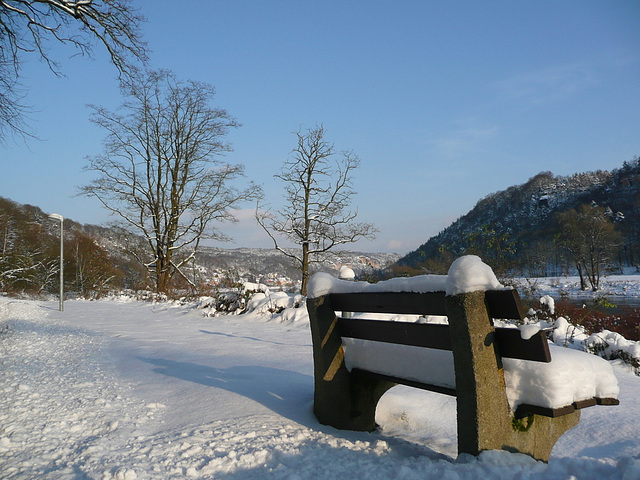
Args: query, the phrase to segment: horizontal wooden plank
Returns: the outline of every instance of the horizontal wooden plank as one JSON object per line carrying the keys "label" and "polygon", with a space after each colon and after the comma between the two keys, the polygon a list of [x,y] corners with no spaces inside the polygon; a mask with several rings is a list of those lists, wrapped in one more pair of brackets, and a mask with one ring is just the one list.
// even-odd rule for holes
{"label": "horizontal wooden plank", "polygon": [[408,314],[425,315],[437,315],[446,316],[445,299],[445,292],[414,293],[406,292],[382,292],[378,293],[368,292],[337,294],[331,294],[330,299],[334,309],[340,311]]}
{"label": "horizontal wooden plank", "polygon": [[[517,418],[525,418],[533,414],[555,418],[572,413],[576,410],[585,408],[596,405],[619,405],[619,400],[614,398],[593,398],[574,403],[563,407],[554,408],[525,404],[519,405],[514,415]],[[451,388],[439,386],[388,375],[378,373],[356,368],[354,368],[350,373],[370,378],[374,378],[408,386],[451,396],[456,396],[456,390]]]}
{"label": "horizontal wooden plank", "polygon": [[551,356],[545,332],[540,331],[527,340],[522,339],[520,330],[513,328],[496,328],[495,333],[500,355],[505,358],[511,358],[548,363],[551,362]]}
{"label": "horizontal wooden plank", "polygon": [[533,414],[551,417],[557,417],[571,413],[576,410],[582,409],[597,405],[619,405],[619,400],[614,398],[592,398],[572,403],[573,404],[557,408],[552,408],[536,406],[535,405],[523,404],[518,407],[515,413],[516,418],[523,418]]}
{"label": "horizontal wooden plank", "polygon": [[579,410],[585,408],[597,405],[597,401],[596,398],[590,398],[592,399],[588,399],[579,401],[573,403],[574,408]]}
{"label": "horizontal wooden plank", "polygon": [[485,297],[489,313],[492,318],[501,319],[515,319],[522,320],[526,315],[526,313],[517,290],[515,288],[510,290],[491,290],[485,292]]}
{"label": "horizontal wooden plank", "polygon": [[[333,308],[337,311],[386,313],[446,316],[445,292],[430,292],[422,293],[400,292],[358,292],[354,293],[330,294],[330,298]],[[497,290],[484,292],[489,313],[492,318],[513,319],[524,319],[525,313],[517,290]]]}
{"label": "horizontal wooden plank", "polygon": [[517,418],[524,418],[534,414],[555,418],[561,416],[569,414],[575,411],[575,407],[572,405],[556,408],[552,408],[533,405],[526,404],[522,404],[518,406],[514,415]]}
{"label": "horizontal wooden plank", "polygon": [[[533,414],[555,418],[569,414],[580,408],[585,408],[596,404],[596,399],[592,399],[593,401],[588,400],[557,408],[553,408],[526,404],[521,404],[517,409],[514,415],[517,418],[525,418]],[[351,373],[357,375],[367,378],[374,378],[395,383],[451,396],[456,396],[456,390],[449,388],[406,379],[382,374],[365,370],[354,368]]]}
{"label": "horizontal wooden plank", "polygon": [[[415,323],[372,320],[357,318],[339,318],[338,323],[339,332],[342,337],[353,338],[372,341],[444,350],[452,350],[448,324]],[[550,363],[551,359],[547,340],[543,333],[539,332],[528,340],[523,340],[518,329],[497,328],[495,334],[499,353],[503,357]]]}
{"label": "horizontal wooden plank", "polygon": [[338,326],[341,337],[353,338],[365,340],[444,350],[452,350],[448,324],[423,324],[407,322],[401,322],[370,320],[358,318],[339,318]]}
{"label": "horizontal wooden plank", "polygon": [[456,396],[456,390],[451,388],[434,385],[402,378],[393,376],[386,375],[355,368],[350,372],[356,375],[360,375],[364,377],[374,378],[408,386],[451,396]]}

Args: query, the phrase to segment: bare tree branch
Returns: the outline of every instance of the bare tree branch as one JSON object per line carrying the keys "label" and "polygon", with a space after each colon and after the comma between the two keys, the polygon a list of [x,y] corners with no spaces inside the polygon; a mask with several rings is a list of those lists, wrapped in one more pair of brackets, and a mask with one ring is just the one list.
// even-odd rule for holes
{"label": "bare tree branch", "polygon": [[[302,275],[302,293],[306,295],[306,288],[309,275],[309,264],[321,261],[323,255],[336,246],[355,242],[362,238],[374,238],[377,230],[370,223],[354,223],[358,211],[349,209],[354,194],[351,173],[359,164],[359,158],[352,152],[335,153],[333,145],[324,140],[325,131],[322,125],[304,132],[300,131],[296,132],[297,144],[291,155],[284,163],[281,173],[274,176],[284,183],[285,195],[285,206],[275,213],[268,210],[262,210],[260,204],[256,208],[256,219],[273,241],[276,249],[293,259],[300,268]],[[281,247],[278,241],[279,236],[301,247],[299,252],[292,252]]]}
{"label": "bare tree branch", "polygon": [[20,83],[20,70],[24,55],[35,54],[46,63],[54,74],[61,75],[60,64],[51,56],[48,46],[51,41],[73,46],[81,55],[91,55],[95,43],[101,44],[107,51],[121,78],[128,77],[135,68],[134,63],[146,61],[146,44],[141,40],[140,25],[144,20],[127,0],[0,0],[0,141],[4,141],[9,133],[25,136],[31,135],[23,120],[29,108],[22,103],[24,89]]}
{"label": "bare tree branch", "polygon": [[108,131],[104,154],[91,159],[87,170],[98,173],[98,177],[89,185],[82,188],[81,194],[95,197],[133,231],[140,233],[146,238],[148,258],[139,260],[154,273],[157,291],[167,292],[174,274],[182,275],[181,268],[194,257],[203,238],[225,239],[224,234],[212,226],[216,222],[235,220],[231,210],[246,200],[254,200],[261,189],[252,184],[242,190],[232,184],[245,173],[243,167],[220,162],[217,157],[230,150],[230,145],[223,139],[229,130],[240,124],[224,110],[209,106],[214,94],[213,86],[197,82],[179,82],[171,72],[150,72],[129,83],[127,99],[117,113],[94,106],[93,121]]}

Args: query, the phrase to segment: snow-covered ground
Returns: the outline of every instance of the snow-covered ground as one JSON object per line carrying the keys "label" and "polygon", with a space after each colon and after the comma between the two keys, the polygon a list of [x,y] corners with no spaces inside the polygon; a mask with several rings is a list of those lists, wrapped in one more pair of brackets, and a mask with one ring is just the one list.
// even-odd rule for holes
{"label": "snow-covered ground", "polygon": [[598,292],[584,291],[580,290],[580,284],[579,277],[575,276],[547,277],[542,278],[516,279],[516,284],[519,290],[526,292],[531,291],[537,296],[541,296],[547,294],[558,298],[562,295],[575,298],[598,297],[604,296],[610,298],[614,301],[626,297],[627,299],[640,301],[640,275],[614,275],[601,277],[600,286]]}
{"label": "snow-covered ground", "polygon": [[0,337],[0,477],[4,479],[82,479],[282,478],[297,479],[325,478],[482,479],[640,479],[640,379],[618,362],[613,365],[620,387],[620,406],[585,408],[579,425],[559,439],[548,465],[522,455],[495,451],[482,453],[478,458],[456,454],[455,398],[397,386],[381,399],[376,416],[382,430],[374,433],[339,431],[319,424],[312,413],[313,382],[310,331],[304,309],[285,310],[285,315],[272,316],[259,309],[247,315],[209,318],[193,307],[119,300],[65,302],[65,312],[57,312],[57,302],[26,301],[0,297],[0,329],[10,326]]}

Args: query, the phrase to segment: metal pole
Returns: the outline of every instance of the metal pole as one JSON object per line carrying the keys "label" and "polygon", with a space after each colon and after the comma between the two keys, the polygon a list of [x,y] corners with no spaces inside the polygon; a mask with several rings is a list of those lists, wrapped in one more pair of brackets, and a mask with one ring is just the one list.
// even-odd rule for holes
{"label": "metal pole", "polygon": [[60,236],[60,279],[59,306],[59,310],[61,313],[64,309],[63,301],[64,303],[64,282],[63,284],[64,276],[64,241],[63,224],[64,220],[61,216],[60,223],[60,229],[61,227]]}
{"label": "metal pole", "polygon": [[59,305],[59,312],[64,310],[63,304],[64,300],[64,248],[64,240],[63,225],[64,219],[60,214],[49,214],[49,218],[60,221],[60,269],[59,267],[60,275]]}

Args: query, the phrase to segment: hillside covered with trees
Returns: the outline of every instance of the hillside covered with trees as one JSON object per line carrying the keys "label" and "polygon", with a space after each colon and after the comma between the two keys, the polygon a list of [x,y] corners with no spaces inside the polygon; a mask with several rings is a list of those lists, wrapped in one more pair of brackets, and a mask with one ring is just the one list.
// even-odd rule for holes
{"label": "hillside covered with trees", "polygon": [[479,201],[472,210],[418,248],[398,261],[396,269],[406,274],[420,272],[443,273],[455,257],[465,254],[477,254],[500,272],[533,276],[561,275],[578,273],[583,279],[583,287],[597,290],[598,275],[605,272],[621,272],[624,268],[640,266],[640,158],[636,157],[616,170],[579,173],[568,176],[557,176],[550,172],[542,172],[522,184],[489,195]]}
{"label": "hillside covered with trees", "polygon": [[[39,207],[19,204],[8,199],[0,197],[0,291],[11,293],[24,292],[35,293],[56,292],[59,284],[60,222],[52,220]],[[121,249],[114,247],[119,241],[119,230],[93,226],[85,226],[68,219],[64,219],[64,277],[65,289],[84,295],[113,288],[134,288],[143,284],[144,273],[134,260],[123,254]]]}
{"label": "hillside covered with trees", "polygon": [[[92,298],[110,291],[128,290],[154,290],[153,268],[149,269],[139,260],[146,260],[144,239],[118,227],[86,225],[64,218],[64,289],[68,294]],[[37,206],[25,205],[0,197],[0,291],[12,294],[29,294],[58,293],[59,285],[60,221],[52,219]],[[210,293],[218,288],[236,286],[244,281],[266,284],[277,289],[294,287],[300,272],[287,256],[274,249],[241,248],[229,249],[202,246],[184,271],[190,281],[183,280],[181,276],[175,276],[171,285],[171,294],[193,294]],[[348,265],[361,275],[381,270],[399,259],[397,254],[336,251],[331,253],[313,269],[336,274],[342,265]]]}

